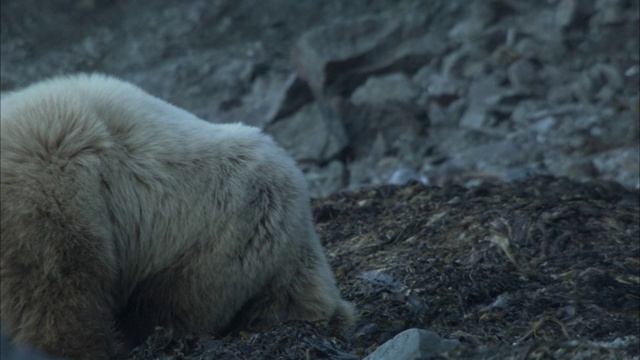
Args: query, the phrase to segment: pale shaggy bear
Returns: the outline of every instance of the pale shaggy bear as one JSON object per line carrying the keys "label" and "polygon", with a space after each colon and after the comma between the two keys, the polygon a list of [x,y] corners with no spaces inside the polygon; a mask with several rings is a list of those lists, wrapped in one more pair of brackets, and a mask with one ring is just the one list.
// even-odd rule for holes
{"label": "pale shaggy bear", "polygon": [[80,75],[50,79],[1,97],[1,321],[17,343],[35,345],[52,354],[82,359],[101,359],[120,355],[150,334],[156,325],[168,326],[182,332],[222,334],[235,329],[289,319],[327,320],[344,326],[352,322],[353,307],[341,297],[313,226],[305,180],[293,161],[279,146],[257,129],[238,124],[218,125],[208,123],[127,83],[101,75]]}

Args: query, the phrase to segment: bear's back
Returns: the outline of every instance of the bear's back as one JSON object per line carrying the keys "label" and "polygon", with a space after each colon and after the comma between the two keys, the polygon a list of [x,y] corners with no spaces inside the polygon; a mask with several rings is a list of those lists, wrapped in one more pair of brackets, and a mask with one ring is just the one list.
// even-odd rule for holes
{"label": "bear's back", "polygon": [[[266,191],[270,191],[271,201],[281,209],[278,218],[308,216],[306,188],[303,177],[287,154],[257,129],[237,124],[212,124],[151,95],[128,83],[107,76],[82,74],[51,79],[2,97],[2,166],[8,168],[3,181],[13,176],[30,178],[28,182],[50,183],[51,188],[64,186],[50,176],[50,167],[56,164],[68,174],[72,164],[93,174],[85,181],[100,184],[102,188],[93,190],[97,209],[103,213],[91,215],[97,219],[110,218],[112,225],[110,232],[115,246],[131,259],[122,261],[132,268],[123,270],[123,283],[134,285],[140,279],[166,265],[177,253],[200,242],[208,242],[212,229],[227,229],[230,234],[240,235],[253,230],[245,227],[260,221],[260,216],[250,205]],[[221,243],[226,240],[219,231]]]}

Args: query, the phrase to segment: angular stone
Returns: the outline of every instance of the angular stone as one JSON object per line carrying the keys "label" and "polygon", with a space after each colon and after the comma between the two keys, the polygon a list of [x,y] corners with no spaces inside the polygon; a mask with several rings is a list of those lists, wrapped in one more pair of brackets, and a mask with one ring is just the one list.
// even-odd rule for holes
{"label": "angular stone", "polygon": [[519,59],[521,60],[516,61],[510,65],[507,71],[507,75],[510,83],[514,88],[519,89],[526,89],[530,84],[536,80],[537,76],[536,70],[532,63],[528,60],[524,59]]}
{"label": "angular stone", "polygon": [[328,165],[321,167],[314,164],[306,166],[302,166],[304,172],[309,183],[310,193],[311,197],[317,198],[327,196],[332,193],[339,191],[345,185],[346,171],[344,163],[338,160],[333,160]]}
{"label": "angular stone", "polygon": [[413,328],[402,332],[376,349],[375,351],[367,356],[364,360],[416,360],[427,359],[448,352],[461,344],[458,340],[451,340],[443,339],[437,334],[433,332],[421,329]]}
{"label": "angular stone", "polygon": [[241,116],[236,115],[236,122],[240,118],[241,121],[247,124],[263,128],[275,120],[288,116],[302,107],[303,105],[313,101],[313,97],[308,88],[295,74],[290,74],[286,75],[273,72],[259,78],[253,81],[251,92],[243,97],[241,101],[242,105],[233,110]]}
{"label": "angular stone", "polygon": [[324,116],[320,103],[313,103],[303,107],[293,115],[289,117],[273,123],[266,128],[265,132],[271,134],[277,142],[290,152],[294,159],[301,161],[323,162],[332,158],[341,152],[347,145],[347,137],[342,123],[336,118],[332,116]]}
{"label": "angular stone", "polygon": [[408,103],[417,97],[418,93],[417,87],[407,76],[402,73],[395,73],[384,76],[376,77],[371,77],[361,86],[354,91],[351,97],[351,101],[357,105],[364,105],[364,104],[381,106],[388,102],[393,101],[403,103]]}
{"label": "angular stone", "polygon": [[474,106],[467,109],[467,110],[460,120],[459,126],[464,128],[476,130],[483,128],[487,121],[487,117],[486,110],[482,107],[478,106]]}
{"label": "angular stone", "polygon": [[427,17],[410,14],[402,18],[388,16],[367,16],[356,19],[341,20],[309,30],[297,41],[293,49],[293,59],[300,77],[307,81],[314,94],[319,97],[326,93],[349,92],[363,82],[369,74],[382,69],[401,69],[414,71],[425,64],[433,55],[443,52],[445,48],[443,42],[435,36],[425,32]]}

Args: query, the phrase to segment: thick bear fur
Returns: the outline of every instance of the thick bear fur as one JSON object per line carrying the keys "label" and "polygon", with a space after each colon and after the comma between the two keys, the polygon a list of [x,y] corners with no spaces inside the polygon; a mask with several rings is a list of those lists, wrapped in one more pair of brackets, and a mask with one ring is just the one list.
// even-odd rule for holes
{"label": "thick bear fur", "polygon": [[95,74],[58,77],[6,95],[1,98],[1,223],[1,321],[16,343],[33,345],[53,354],[79,359],[106,359],[120,356],[151,333],[156,325],[172,327],[175,331],[219,335],[248,326],[266,325],[286,319],[326,320],[346,326],[353,320],[353,306],[342,299],[313,225],[305,180],[292,159],[268,137],[255,128],[236,124],[210,124],[131,85],[110,77]]}

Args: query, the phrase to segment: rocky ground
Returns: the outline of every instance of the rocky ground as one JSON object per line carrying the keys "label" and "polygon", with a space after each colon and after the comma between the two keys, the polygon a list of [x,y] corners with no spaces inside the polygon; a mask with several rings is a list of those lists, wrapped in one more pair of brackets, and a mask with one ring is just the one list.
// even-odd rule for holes
{"label": "rocky ground", "polygon": [[244,333],[225,339],[176,338],[160,330],[135,357],[202,358],[361,358],[405,328],[425,328],[462,344],[448,356],[477,358],[528,357],[573,358],[638,356],[640,264],[638,239],[640,170],[638,83],[640,79],[639,1],[629,0],[484,0],[229,1],[2,0],[0,18],[1,48],[0,89],[5,92],[55,74],[96,71],[119,76],[211,122],[241,121],[265,129],[294,156],[307,175],[314,196],[318,226],[346,296],[359,305],[361,320],[352,333],[339,336],[317,324],[287,323],[265,333]]}
{"label": "rocky ground", "polygon": [[435,358],[487,359],[527,358],[548,359],[626,359],[640,356],[640,242],[640,210],[637,191],[629,191],[612,182],[582,184],[563,179],[535,177],[523,182],[493,185],[486,184],[470,189],[457,186],[429,187],[416,183],[403,186],[388,185],[362,191],[336,194],[314,202],[314,212],[320,233],[344,295],[358,307],[360,320],[348,334],[337,334],[320,324],[294,322],[279,325],[266,332],[247,331],[220,339],[199,339],[192,337],[175,337],[161,329],[131,356],[130,360],[145,359],[360,359],[403,330],[411,328],[426,328],[447,339],[457,339],[461,344],[448,352],[432,354]]}

